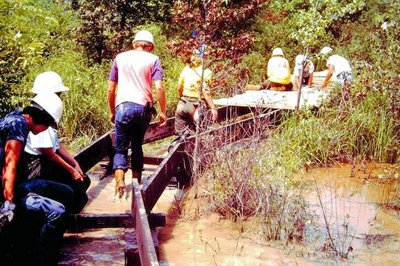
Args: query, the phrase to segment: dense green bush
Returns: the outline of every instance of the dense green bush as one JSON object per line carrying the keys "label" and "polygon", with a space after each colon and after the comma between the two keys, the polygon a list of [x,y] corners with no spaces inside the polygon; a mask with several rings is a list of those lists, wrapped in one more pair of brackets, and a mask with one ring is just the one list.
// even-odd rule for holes
{"label": "dense green bush", "polygon": [[46,62],[56,52],[60,53],[65,48],[62,46],[63,40],[68,39],[68,31],[69,27],[73,21],[71,12],[67,10],[57,1],[53,3],[46,1],[31,1],[27,0],[19,1],[12,1],[0,0],[0,91],[2,96],[0,102],[0,116],[2,116],[14,108],[19,107],[27,102],[29,95],[24,88],[25,82],[39,66]]}

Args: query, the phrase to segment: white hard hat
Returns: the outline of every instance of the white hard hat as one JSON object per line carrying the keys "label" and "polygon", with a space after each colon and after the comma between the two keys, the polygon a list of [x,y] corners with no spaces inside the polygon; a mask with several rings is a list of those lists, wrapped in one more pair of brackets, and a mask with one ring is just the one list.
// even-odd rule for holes
{"label": "white hard hat", "polygon": [[154,46],[154,40],[153,36],[149,31],[145,30],[140,30],[142,31],[137,32],[133,41],[133,42],[140,41],[144,41],[152,43]]}
{"label": "white hard hat", "polygon": [[327,54],[333,51],[333,49],[329,47],[324,47],[322,48],[320,53],[325,54]]}
{"label": "white hard hat", "polygon": [[282,49],[280,48],[275,48],[272,53],[272,56],[279,55],[283,56],[284,54]]}
{"label": "white hard hat", "polygon": [[36,94],[43,92],[53,92],[53,93],[65,91],[69,90],[69,88],[63,85],[61,77],[57,73],[52,71],[47,71],[49,72],[44,72],[38,75],[35,80],[33,85],[32,92]]}
{"label": "white hard hat", "polygon": [[301,64],[307,59],[307,57],[301,54],[297,56],[296,55],[295,62],[295,63],[300,65]]}
{"label": "white hard hat", "polygon": [[63,110],[63,105],[61,100],[55,93],[43,92],[38,94],[31,100],[34,105],[35,103],[53,117],[54,121],[58,124],[60,120]]}

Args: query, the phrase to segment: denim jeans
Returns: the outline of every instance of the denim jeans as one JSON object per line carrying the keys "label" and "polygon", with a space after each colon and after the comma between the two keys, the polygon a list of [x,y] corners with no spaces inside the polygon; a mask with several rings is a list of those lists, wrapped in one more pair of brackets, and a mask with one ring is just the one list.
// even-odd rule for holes
{"label": "denim jeans", "polygon": [[21,188],[27,193],[31,192],[42,196],[51,199],[60,203],[64,206],[67,213],[70,213],[73,207],[74,202],[73,201],[73,190],[67,185],[52,181],[39,179],[32,179],[25,182],[19,183],[19,188]]}
{"label": "denim jeans", "polygon": [[57,265],[59,252],[61,246],[63,235],[65,231],[65,225],[66,221],[65,216],[65,208],[61,203],[34,193],[29,192],[22,200],[23,204],[27,211],[35,214],[35,218],[43,217],[44,221],[41,225],[39,236],[35,241],[35,248],[37,251],[36,259],[39,265]]}
{"label": "denim jeans", "polygon": [[115,153],[113,163],[113,170],[120,169],[127,171],[128,167],[127,156],[130,143],[131,145],[131,167],[132,171],[137,171],[141,172],[143,169],[143,153],[142,146],[144,135],[149,125],[151,119],[151,115],[143,115],[143,105],[130,102],[125,102],[116,106],[115,125]]}
{"label": "denim jeans", "polygon": [[[83,208],[86,204],[88,200],[88,197],[86,192],[89,187],[91,183],[90,178],[86,175],[83,181],[75,180],[71,174],[64,167],[57,163],[50,160],[45,156],[41,155],[32,155],[25,152],[26,167],[28,174],[25,175],[32,178],[47,180],[57,182],[69,186],[73,191],[73,204],[72,209],[66,206],[69,213],[80,213]],[[56,200],[66,205],[70,204],[61,199],[62,200]],[[54,199],[51,195],[50,198]]]}
{"label": "denim jeans", "polygon": [[56,182],[38,179],[34,179],[18,184],[18,190],[23,191],[28,194],[22,199],[22,204],[26,209],[28,213],[32,213],[33,217],[38,221],[40,233],[38,237],[34,240],[38,255],[36,259],[38,260],[40,265],[57,265],[58,257],[62,242],[63,235],[66,228],[66,213],[71,212],[73,205],[73,191],[69,186]]}
{"label": "denim jeans", "polygon": [[341,72],[341,73],[337,75],[337,80],[340,86],[344,85],[345,82],[351,82],[353,78],[351,73],[349,72]]}

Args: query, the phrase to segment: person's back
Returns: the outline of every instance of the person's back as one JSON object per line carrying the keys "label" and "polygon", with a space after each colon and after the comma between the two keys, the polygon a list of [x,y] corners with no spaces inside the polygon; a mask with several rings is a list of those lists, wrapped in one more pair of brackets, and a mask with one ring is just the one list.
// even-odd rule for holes
{"label": "person's back", "polygon": [[268,65],[268,74],[267,74],[270,81],[273,82],[282,84],[286,84],[290,83],[290,72],[288,71],[289,63],[287,59],[282,57],[273,57],[269,60]]}
{"label": "person's back", "polygon": [[[152,89],[152,81],[153,83],[152,71],[158,67],[157,65],[160,62],[158,56],[146,51],[140,50],[132,50],[116,55],[116,61],[119,69],[118,74],[118,89],[116,101],[116,106],[124,102],[132,102],[144,105],[147,102],[153,102]],[[162,79],[161,75],[156,77],[156,79]]]}
{"label": "person's back", "polygon": [[334,67],[334,75],[336,76],[343,72],[350,72],[351,74],[351,67],[349,61],[343,57],[338,55],[333,55],[329,57],[327,61],[327,67],[329,67],[329,65],[333,65]]}
{"label": "person's back", "polygon": [[[178,136],[182,136],[186,132],[193,135],[196,131],[197,124],[201,128],[201,124],[206,125],[204,117],[207,117],[211,110],[211,120],[216,121],[218,117],[218,112],[213,102],[209,85],[212,78],[212,71],[209,69],[203,69],[202,62],[207,55],[205,52],[202,59],[200,51],[196,49],[191,57],[190,65],[185,66],[180,75],[178,82],[178,92],[180,97],[175,114],[175,132]],[[200,108],[199,97],[208,104]]]}
{"label": "person's back", "polygon": [[333,75],[335,75],[337,79],[337,83],[342,86],[344,84],[352,81],[352,72],[351,67],[349,61],[345,58],[341,56],[334,54],[333,53],[333,49],[329,47],[325,47],[321,49],[320,53],[325,59],[328,55],[326,66],[328,67],[328,70],[327,75],[324,82],[322,86],[323,88],[327,87],[329,81]]}
{"label": "person's back", "polygon": [[109,77],[107,95],[110,112],[110,121],[115,124],[115,152],[113,160],[113,170],[115,174],[116,187],[115,188],[114,199],[118,201],[126,199],[125,173],[128,169],[127,154],[130,143],[131,149],[131,163],[132,177],[137,179],[140,184],[143,167],[143,151],[142,146],[144,135],[148,127],[155,109],[152,93],[153,81],[161,111],[160,116],[160,126],[165,126],[167,121],[165,105],[165,94],[163,82],[163,70],[159,58],[155,55],[150,53],[154,50],[154,37],[149,31],[143,30],[136,33],[133,42],[133,50],[121,53],[117,55],[112,66]]}
{"label": "person's back", "polygon": [[284,56],[283,50],[278,47],[273,50],[271,59],[268,62],[267,71],[268,81],[269,83],[265,85],[271,90],[278,91],[288,91],[292,90],[293,86],[290,80],[291,75],[290,66],[288,60]]}

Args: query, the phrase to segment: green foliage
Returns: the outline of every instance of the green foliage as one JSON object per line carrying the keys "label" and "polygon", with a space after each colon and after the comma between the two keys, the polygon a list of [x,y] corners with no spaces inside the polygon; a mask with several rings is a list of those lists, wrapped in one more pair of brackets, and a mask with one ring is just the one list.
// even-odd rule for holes
{"label": "green foliage", "polygon": [[79,9],[79,14],[80,22],[76,30],[76,41],[85,47],[86,55],[91,62],[100,64],[103,59],[112,59],[117,53],[131,48],[132,37],[134,33],[133,29],[139,25],[158,21],[169,22],[169,11],[172,1],[132,1],[86,0],[81,2]]}
{"label": "green foliage", "polygon": [[[68,24],[63,19],[63,15],[70,12],[63,9],[63,6],[59,4],[49,4],[48,1],[10,1],[0,0],[0,92],[2,96],[0,103],[0,116],[2,116],[14,108],[19,106],[27,96],[21,92],[21,81],[30,70],[46,61],[55,51],[63,50],[59,41],[67,31]],[[23,98],[21,102],[21,95]]]}
{"label": "green foliage", "polygon": [[177,56],[181,57],[184,63],[188,63],[194,49],[201,50],[201,47],[205,47],[208,57],[205,63],[207,67],[212,69],[214,73],[212,87],[216,94],[226,94],[239,83],[244,79],[248,71],[237,66],[241,61],[243,56],[247,53],[250,46],[254,41],[254,34],[250,27],[253,22],[258,9],[264,1],[257,0],[247,1],[229,1],[219,0],[217,1],[174,1],[172,22],[174,24],[172,36],[169,47]]}
{"label": "green foliage", "polygon": [[323,37],[331,28],[336,22],[341,21],[345,18],[348,19],[355,13],[362,9],[366,4],[366,0],[342,1],[328,1],[312,1],[311,6],[304,6],[309,9],[297,9],[297,12],[292,11],[293,20],[297,22],[297,31],[291,32],[291,37],[296,39],[303,47],[309,46],[316,47],[321,46]]}

